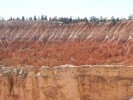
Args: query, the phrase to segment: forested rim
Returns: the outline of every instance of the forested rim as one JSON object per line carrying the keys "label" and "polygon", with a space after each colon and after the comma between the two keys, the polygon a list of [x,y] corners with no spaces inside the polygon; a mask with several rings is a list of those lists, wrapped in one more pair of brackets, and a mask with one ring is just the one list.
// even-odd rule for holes
{"label": "forested rim", "polygon": [[76,18],[71,17],[73,16],[69,17],[56,17],[58,16],[52,17],[48,17],[47,15],[35,16],[37,15],[30,17],[24,17],[26,16],[19,17],[13,18],[15,17],[11,17],[8,19],[6,19],[2,17],[0,17],[0,21],[6,21],[17,20],[26,21],[30,21],[34,20],[35,21],[39,20],[52,21],[62,22],[63,24],[76,23],[81,22],[85,22],[89,23],[89,22],[93,23],[97,23],[98,24],[102,22],[104,23],[107,22],[111,21],[114,25],[115,24],[118,22],[125,20],[132,20],[133,19],[133,15],[132,14],[127,17],[129,18],[125,18],[121,17],[122,18],[117,17],[117,18],[113,16],[110,18],[100,16],[102,17],[98,17],[94,16],[81,18],[80,17]]}

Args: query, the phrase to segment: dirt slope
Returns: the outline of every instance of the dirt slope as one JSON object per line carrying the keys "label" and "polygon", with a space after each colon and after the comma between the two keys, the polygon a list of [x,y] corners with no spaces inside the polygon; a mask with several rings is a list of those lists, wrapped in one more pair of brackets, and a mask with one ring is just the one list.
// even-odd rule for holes
{"label": "dirt slope", "polygon": [[50,66],[55,66],[65,64],[70,64],[79,65],[90,64],[94,65],[99,64],[123,64],[127,65],[129,64],[133,64],[132,57],[133,59],[133,47],[132,43],[133,37],[132,39],[133,27],[133,20],[127,21],[128,20],[117,23],[118,24],[114,25],[110,22],[106,23],[101,23],[97,24],[91,23],[79,23],[69,24],[61,26],[54,22],[40,21],[14,21],[0,22],[0,64],[5,66],[18,65],[26,65],[41,66],[45,65]]}

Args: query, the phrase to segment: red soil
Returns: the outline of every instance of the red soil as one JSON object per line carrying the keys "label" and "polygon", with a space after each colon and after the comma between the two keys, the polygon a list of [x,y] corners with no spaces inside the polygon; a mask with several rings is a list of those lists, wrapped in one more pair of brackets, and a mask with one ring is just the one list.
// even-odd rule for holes
{"label": "red soil", "polygon": [[123,21],[113,26],[111,23],[99,24],[89,24],[83,23],[73,24],[61,26],[53,24],[54,23],[50,24],[47,22],[8,22],[6,23],[4,22],[0,24],[0,64],[5,66],[9,66],[14,65],[12,66],[23,65],[30,65],[37,66],[37,67],[45,65],[49,66],[53,66],[65,64],[83,65],[90,64],[94,65],[99,64],[133,64],[132,57],[133,59],[133,48],[132,41],[133,21]]}

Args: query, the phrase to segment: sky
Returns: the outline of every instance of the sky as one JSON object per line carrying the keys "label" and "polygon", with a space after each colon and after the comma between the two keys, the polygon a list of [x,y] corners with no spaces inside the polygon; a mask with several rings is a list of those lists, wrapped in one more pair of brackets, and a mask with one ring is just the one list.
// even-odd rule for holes
{"label": "sky", "polygon": [[19,17],[24,16],[28,17],[36,15],[37,16],[43,15],[47,15],[48,17],[52,17],[56,16],[61,17],[71,17],[69,16],[76,17],[83,17],[81,18],[93,16],[99,17],[101,16],[110,18],[111,16],[120,17],[127,17],[132,14],[133,14],[133,0],[0,0],[0,16],[5,18],[6,19],[10,18],[11,16],[14,17]]}

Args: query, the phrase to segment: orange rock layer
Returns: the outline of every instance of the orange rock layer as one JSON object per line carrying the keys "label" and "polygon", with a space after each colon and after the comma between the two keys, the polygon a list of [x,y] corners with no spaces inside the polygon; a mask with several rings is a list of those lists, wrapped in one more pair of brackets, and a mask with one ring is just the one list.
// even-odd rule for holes
{"label": "orange rock layer", "polygon": [[106,66],[100,65],[102,66],[84,66],[80,67],[69,65],[63,65],[55,68],[43,67],[39,69],[31,67],[19,68],[12,68],[14,67],[7,68],[1,67],[0,82],[0,100],[132,100],[133,98],[133,66],[116,66],[110,65]]}

